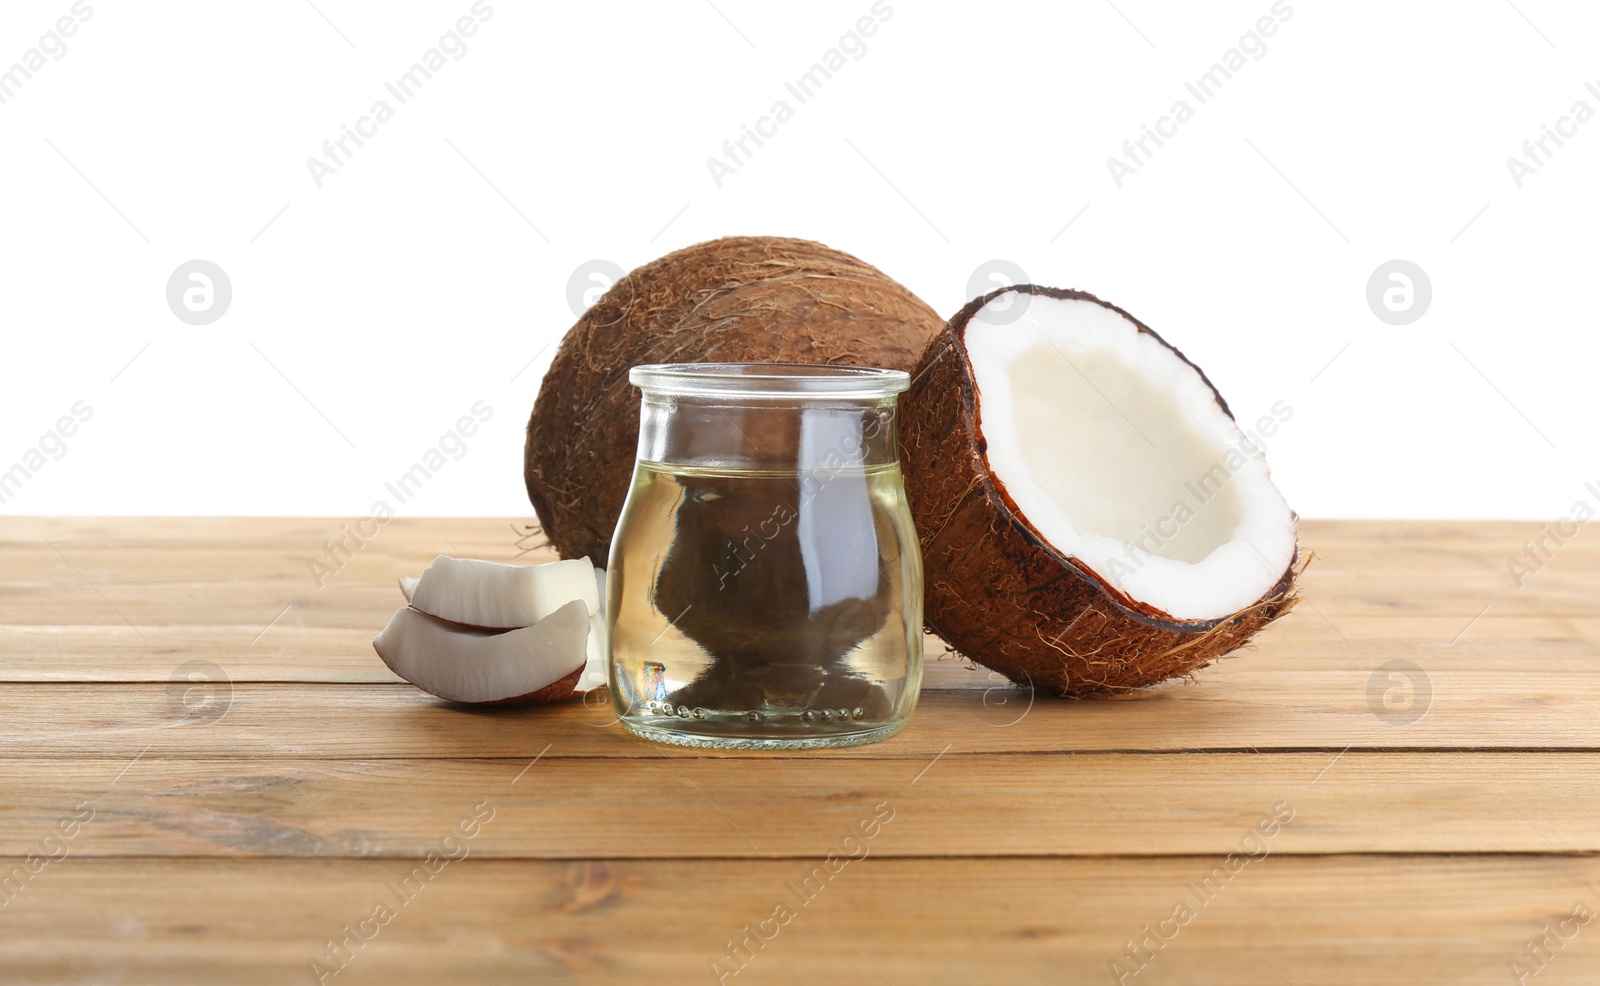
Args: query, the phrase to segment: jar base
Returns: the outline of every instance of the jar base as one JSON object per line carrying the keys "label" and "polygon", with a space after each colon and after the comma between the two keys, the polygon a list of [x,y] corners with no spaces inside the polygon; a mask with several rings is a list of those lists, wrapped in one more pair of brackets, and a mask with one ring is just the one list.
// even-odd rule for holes
{"label": "jar base", "polygon": [[689,732],[681,729],[667,729],[623,717],[619,722],[632,734],[651,741],[680,746],[708,749],[764,750],[791,750],[836,748],[863,745],[890,738],[899,733],[906,724],[905,720],[865,729],[779,736]]}

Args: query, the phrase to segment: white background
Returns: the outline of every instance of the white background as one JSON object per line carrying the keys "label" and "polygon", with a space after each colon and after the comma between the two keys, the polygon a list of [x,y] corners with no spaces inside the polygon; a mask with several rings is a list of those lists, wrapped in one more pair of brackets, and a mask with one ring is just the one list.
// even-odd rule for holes
{"label": "white background", "polygon": [[[1270,0],[1191,4],[1133,0],[953,5],[891,0],[892,16],[804,106],[783,90],[871,9],[871,0],[779,4],[742,0],[537,5],[491,0],[493,16],[408,104],[383,91],[470,9],[471,2],[90,3],[92,17],[0,110],[0,471],[12,465],[79,399],[94,416],[0,511],[18,514],[312,514],[357,518],[477,400],[494,408],[492,420],[400,513],[529,516],[520,472],[523,426],[556,341],[574,320],[566,284],[577,266],[600,257],[627,269],[692,242],[735,233],[813,237],[878,265],[948,315],[966,299],[973,270],[995,258],[1018,264],[1034,282],[1088,289],[1129,309],[1200,363],[1246,421],[1284,399],[1295,413],[1267,450],[1284,493],[1304,516],[1558,517],[1600,476],[1593,422],[1600,119],[1585,125],[1519,190],[1505,163],[1581,98],[1600,112],[1600,10],[1551,0],[1408,3],[1298,1],[1267,47],[1202,107],[1183,90],[1270,10]],[[1366,281],[1378,264],[1400,257],[1421,265],[1432,279],[1432,307],[1413,325],[1388,326],[1367,308]],[[178,264],[201,257],[230,274],[234,300],[217,323],[190,327],[166,308],[165,283]],[[0,9],[0,68],[23,55],[71,6],[70,0],[8,0]],[[1119,190],[1105,162],[1182,97],[1196,114]],[[383,97],[396,114],[319,190],[305,163]],[[718,189],[705,161],[784,97],[796,114]]]}

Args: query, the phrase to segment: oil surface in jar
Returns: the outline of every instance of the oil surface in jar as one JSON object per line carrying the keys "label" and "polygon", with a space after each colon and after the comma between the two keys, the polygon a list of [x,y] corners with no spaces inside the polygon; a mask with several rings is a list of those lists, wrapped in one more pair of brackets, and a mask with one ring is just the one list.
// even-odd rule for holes
{"label": "oil surface in jar", "polygon": [[905,600],[921,598],[920,564],[897,464],[814,471],[754,471],[639,463],[621,525],[609,580],[612,628],[610,683],[619,714],[628,728],[659,738],[658,731],[732,738],[728,745],[831,745],[893,724],[920,684],[920,664],[907,659],[921,650],[920,612],[908,624]]}

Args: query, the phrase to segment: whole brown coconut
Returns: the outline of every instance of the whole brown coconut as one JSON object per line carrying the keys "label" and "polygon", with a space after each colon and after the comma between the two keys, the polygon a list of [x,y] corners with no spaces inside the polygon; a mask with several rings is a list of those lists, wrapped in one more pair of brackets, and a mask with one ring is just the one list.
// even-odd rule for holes
{"label": "whole brown coconut", "polygon": [[811,241],[769,237],[729,237],[684,248],[636,269],[612,286],[569,330],[543,380],[528,428],[524,465],[527,490],[543,529],[563,558],[588,557],[598,565],[606,564],[612,533],[631,482],[639,425],[637,398],[626,377],[632,365],[677,362],[766,362],[829,363],[913,370],[928,343],[944,328],[939,316],[906,288],[857,258]]}
{"label": "whole brown coconut", "polygon": [[997,290],[966,305],[930,346],[912,388],[901,400],[900,433],[907,491],[925,559],[927,623],[956,650],[1020,683],[1065,696],[1123,692],[1192,672],[1242,644],[1294,604],[1298,553],[1295,516],[1273,487],[1259,448],[1239,431],[1225,402],[1199,368],[1127,312],[1080,292],[1025,285]]}

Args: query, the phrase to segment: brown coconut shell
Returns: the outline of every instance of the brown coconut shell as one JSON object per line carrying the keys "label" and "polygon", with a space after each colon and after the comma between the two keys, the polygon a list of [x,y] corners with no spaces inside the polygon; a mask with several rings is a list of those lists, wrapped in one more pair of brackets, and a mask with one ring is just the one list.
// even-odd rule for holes
{"label": "brown coconut shell", "polygon": [[567,700],[578,694],[577,685],[584,669],[584,665],[579,665],[574,671],[541,689],[521,695],[475,704],[486,705],[551,704]]}
{"label": "brown coconut shell", "polygon": [[869,366],[912,371],[929,343],[943,328],[943,319],[910,291],[860,259],[811,241],[769,237],[731,237],[690,246],[635,269],[615,284],[567,332],[541,386],[528,427],[524,466],[526,487],[543,529],[563,558],[588,557],[598,565],[606,564],[614,527],[630,485],[638,436],[638,397],[626,376],[633,365],[678,362],[781,362]]}
{"label": "brown coconut shell", "polygon": [[1019,683],[1064,696],[1125,692],[1195,671],[1238,647],[1294,605],[1299,551],[1276,584],[1252,605],[1226,618],[1206,621],[1182,621],[1123,594],[1072,557],[1057,550],[1024,517],[987,461],[973,370],[964,343],[968,322],[987,301],[1005,291],[1094,302],[1121,314],[1195,368],[1231,419],[1227,404],[1202,371],[1153,331],[1123,310],[1083,292],[1026,285],[999,289],[968,303],[931,345],[908,393],[900,400],[899,432],[906,489],[923,554],[926,579],[925,619],[929,627],[959,652]]}

